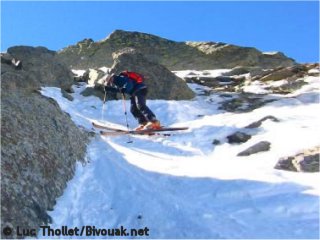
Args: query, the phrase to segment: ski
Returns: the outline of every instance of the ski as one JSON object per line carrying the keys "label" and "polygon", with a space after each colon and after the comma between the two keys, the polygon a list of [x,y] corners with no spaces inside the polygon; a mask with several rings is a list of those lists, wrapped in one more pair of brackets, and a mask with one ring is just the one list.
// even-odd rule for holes
{"label": "ski", "polygon": [[120,132],[104,131],[100,131],[100,135],[103,136],[111,136],[109,137],[116,136],[121,136],[130,134],[137,135],[155,136],[163,136],[165,137],[172,136],[172,134],[168,133],[150,132],[138,133],[124,132]]}
{"label": "ski", "polygon": [[102,125],[92,122],[93,127],[102,129],[107,130],[109,130],[117,132],[125,132],[128,131],[123,129],[111,127],[103,125]]}
{"label": "ski", "polygon": [[[123,131],[125,130],[117,131],[112,131],[114,132],[106,131],[100,131],[100,134],[104,136],[117,136],[129,134],[136,135],[151,135],[158,134],[159,132],[178,131],[182,130],[186,130],[189,128],[187,127],[176,127],[172,128],[167,128],[153,129],[139,130]],[[165,136],[170,136],[170,134],[165,134]]]}
{"label": "ski", "polygon": [[[126,130],[118,128],[111,127],[103,125],[102,125],[92,122],[92,125],[96,128],[104,129],[109,131],[100,131],[100,134],[104,136],[116,136],[128,134],[145,135],[156,135],[160,134],[159,132],[173,131],[186,130],[189,128],[187,127],[163,127],[159,129],[155,129],[135,130]],[[172,134],[166,133],[161,133],[165,136],[169,136]]]}

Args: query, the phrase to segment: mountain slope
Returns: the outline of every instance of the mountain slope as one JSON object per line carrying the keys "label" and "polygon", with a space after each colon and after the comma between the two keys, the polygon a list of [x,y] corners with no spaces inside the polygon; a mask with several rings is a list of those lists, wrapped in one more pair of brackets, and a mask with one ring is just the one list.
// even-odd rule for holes
{"label": "mountain slope", "polygon": [[[88,148],[88,162],[86,166],[78,166],[75,178],[71,180],[63,196],[58,200],[54,211],[49,213],[53,220],[52,227],[59,228],[65,225],[72,227],[90,225],[100,228],[128,228],[149,229],[150,238],[283,238],[317,238],[319,234],[319,188],[317,182],[320,173],[309,174],[280,171],[273,168],[279,158],[319,144],[318,133],[318,102],[315,96],[319,94],[319,80],[315,76],[305,79],[308,84],[296,92],[287,96],[275,95],[263,97],[276,100],[255,110],[244,113],[232,113],[218,109],[227,96],[221,94],[201,95],[206,88],[193,84],[188,85],[199,95],[194,101],[169,101],[157,100],[149,101],[149,105],[166,126],[189,126],[190,130],[167,138],[139,136],[131,137],[132,144],[126,143],[128,136],[113,138],[102,137],[96,134]],[[101,101],[94,97],[84,97],[79,94],[87,85],[83,85],[75,89],[73,103],[63,98],[58,88],[43,88],[42,94],[56,99],[63,110],[69,113],[76,124],[92,130],[91,121],[97,121],[115,125],[124,125],[125,120],[121,108],[121,101],[110,101],[103,108]],[[243,131],[248,124],[271,113],[281,121],[266,121],[258,128],[245,131],[252,134],[252,138],[243,144],[229,144],[225,137],[239,130]],[[271,142],[271,150],[246,157],[240,157],[236,154],[262,140]],[[129,126],[135,126],[135,120],[129,115]],[[212,145],[212,139],[220,140],[220,145]]]}

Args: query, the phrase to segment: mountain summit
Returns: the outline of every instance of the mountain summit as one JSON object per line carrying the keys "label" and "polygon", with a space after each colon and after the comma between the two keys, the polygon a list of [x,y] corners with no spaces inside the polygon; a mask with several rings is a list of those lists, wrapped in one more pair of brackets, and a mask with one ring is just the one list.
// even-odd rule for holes
{"label": "mountain summit", "polygon": [[294,65],[296,61],[287,57],[281,52],[269,53],[264,53],[252,47],[243,47],[225,43],[215,42],[178,42],[170,40],[153,35],[144,33],[119,30],[115,30],[106,38],[100,41],[95,42],[91,39],[85,39],[71,46],[66,47],[58,52],[58,57],[64,62],[71,67],[84,69],[105,66],[110,66],[113,64],[112,53],[126,47],[131,47],[136,49],[151,61],[157,62],[165,66],[171,70],[194,69],[201,70],[208,69],[231,68],[238,66],[259,66],[263,68],[285,67]]}

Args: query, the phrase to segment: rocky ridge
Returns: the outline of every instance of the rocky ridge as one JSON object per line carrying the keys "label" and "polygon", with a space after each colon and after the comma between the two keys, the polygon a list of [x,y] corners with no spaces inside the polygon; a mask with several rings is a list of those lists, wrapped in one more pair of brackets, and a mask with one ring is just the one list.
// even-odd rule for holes
{"label": "rocky ridge", "polygon": [[[288,67],[279,67],[272,69],[264,69],[260,67],[250,67],[238,66],[229,70],[227,70],[220,75],[213,78],[208,71],[190,71],[184,78],[185,81],[189,83],[196,83],[210,88],[214,91],[248,93],[256,92],[256,87],[261,88],[260,94],[267,94],[271,93],[280,94],[286,94],[291,93],[306,84],[303,79],[308,76],[318,76],[320,72],[309,72],[315,69],[319,69],[319,64],[315,63],[316,64],[298,64]],[[250,90],[254,88],[254,91]]]}
{"label": "rocky ridge", "polygon": [[242,47],[230,44],[214,42],[177,42],[146,33],[124,31],[120,30],[116,30],[105,39],[95,42],[91,39],[85,39],[73,45],[66,47],[58,52],[58,58],[65,63],[71,68],[76,69],[98,68],[104,66],[111,66],[113,63],[112,53],[127,47],[135,48],[151,61],[159,63],[172,71],[174,70],[193,69],[201,70],[208,69],[231,68],[238,66],[245,66],[249,67],[258,66],[264,68],[286,67],[294,65],[295,61],[281,53],[265,54],[254,48],[248,47]]}

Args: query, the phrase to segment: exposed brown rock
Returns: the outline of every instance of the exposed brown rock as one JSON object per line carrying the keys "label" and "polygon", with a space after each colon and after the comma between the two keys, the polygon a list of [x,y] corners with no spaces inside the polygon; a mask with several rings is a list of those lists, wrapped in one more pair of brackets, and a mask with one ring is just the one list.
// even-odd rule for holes
{"label": "exposed brown rock", "polygon": [[319,162],[320,146],[316,146],[316,147],[302,151],[297,154],[293,156],[281,158],[275,167],[276,169],[292,171],[301,172],[319,172]]}

